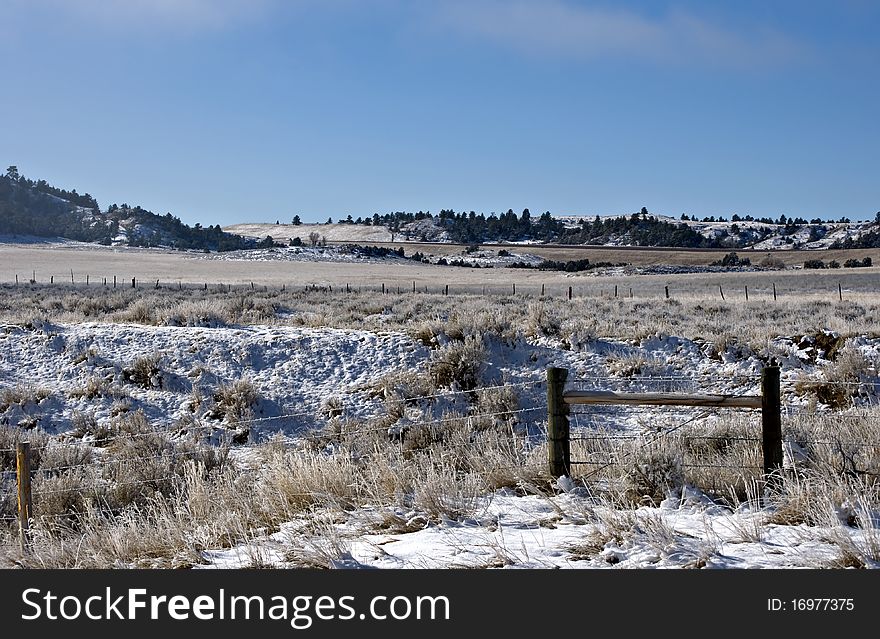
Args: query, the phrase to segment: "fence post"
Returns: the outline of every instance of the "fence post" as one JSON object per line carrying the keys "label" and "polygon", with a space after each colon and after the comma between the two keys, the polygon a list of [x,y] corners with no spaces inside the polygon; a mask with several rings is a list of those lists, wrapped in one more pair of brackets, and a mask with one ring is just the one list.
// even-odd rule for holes
{"label": "fence post", "polygon": [[549,471],[552,477],[570,476],[570,449],[568,407],[563,398],[564,385],[569,371],[563,368],[549,367],[547,371],[548,438]]}
{"label": "fence post", "polygon": [[775,302],[777,299],[777,295],[775,283],[773,283],[773,298]]}
{"label": "fence post", "polygon": [[783,467],[783,458],[781,419],[780,367],[774,363],[763,368],[762,373],[762,428],[763,468],[765,480],[769,482],[774,482],[773,475]]}
{"label": "fence post", "polygon": [[668,285],[666,286],[665,287],[665,298],[668,299],[669,299],[669,289]]}
{"label": "fence post", "polygon": [[745,300],[747,301],[749,300],[748,293],[748,288],[746,284],[745,289]]}
{"label": "fence post", "polygon": [[719,290],[721,297],[722,301],[723,300],[725,299],[722,286],[720,284],[719,286]]}
{"label": "fence post", "polygon": [[840,281],[838,284],[839,300],[842,301],[842,289]]}
{"label": "fence post", "polygon": [[545,286],[546,285],[542,284],[541,293],[541,297],[544,297],[545,293]]}
{"label": "fence post", "polygon": [[570,301],[572,298],[572,288],[570,285],[568,288],[568,300]]}
{"label": "fence post", "polygon": [[22,553],[26,553],[29,547],[28,538],[29,521],[32,516],[32,503],[30,474],[31,460],[30,442],[19,442],[17,446],[16,462],[17,472],[18,494],[19,530],[20,549]]}

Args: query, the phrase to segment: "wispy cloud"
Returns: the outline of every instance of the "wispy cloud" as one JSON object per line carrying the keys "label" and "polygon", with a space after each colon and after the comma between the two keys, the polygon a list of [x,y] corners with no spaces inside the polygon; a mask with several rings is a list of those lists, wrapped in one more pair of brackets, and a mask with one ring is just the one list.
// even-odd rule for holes
{"label": "wispy cloud", "polygon": [[666,64],[706,64],[738,67],[786,64],[806,55],[806,48],[791,37],[765,26],[756,26],[748,30],[728,28],[680,10],[673,10],[660,17],[643,15],[631,10],[605,8],[583,3],[576,4],[561,0],[451,0],[438,9],[440,23],[459,32],[487,39],[534,55],[575,57],[581,59],[624,59]]}
{"label": "wispy cloud", "polygon": [[190,31],[219,30],[264,17],[280,4],[277,0],[63,0],[12,0],[33,9],[41,7],[50,11],[57,18],[64,16],[88,21],[91,25],[118,28],[141,28]]}

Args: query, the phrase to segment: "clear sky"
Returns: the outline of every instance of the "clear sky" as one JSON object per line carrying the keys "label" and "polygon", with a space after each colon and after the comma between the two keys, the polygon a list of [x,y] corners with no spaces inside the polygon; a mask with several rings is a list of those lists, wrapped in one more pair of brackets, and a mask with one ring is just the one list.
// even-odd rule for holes
{"label": "clear sky", "polygon": [[657,214],[787,216],[868,219],[880,209],[880,3],[874,0],[599,1],[533,0],[0,0],[0,164],[15,164],[23,174],[96,196],[102,207],[124,202],[204,224],[286,220],[318,221],[402,210],[549,211],[556,215],[632,213],[644,206]]}

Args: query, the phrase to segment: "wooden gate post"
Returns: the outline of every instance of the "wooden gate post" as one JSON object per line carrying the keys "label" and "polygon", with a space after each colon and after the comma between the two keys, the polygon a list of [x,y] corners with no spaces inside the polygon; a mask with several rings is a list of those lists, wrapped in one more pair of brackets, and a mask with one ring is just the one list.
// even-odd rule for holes
{"label": "wooden gate post", "polygon": [[552,477],[570,476],[570,445],[568,411],[568,406],[565,402],[563,396],[565,382],[569,371],[563,368],[549,367],[547,371],[548,434],[548,441],[549,471]]}
{"label": "wooden gate post", "polygon": [[763,469],[765,480],[772,483],[775,476],[778,481],[778,473],[783,467],[783,458],[781,418],[780,367],[775,365],[767,366],[762,370],[762,427]]}
{"label": "wooden gate post", "polygon": [[17,446],[16,462],[18,490],[19,532],[20,548],[22,553],[27,552],[29,547],[28,539],[29,521],[32,516],[32,508],[30,468],[30,442],[19,442]]}

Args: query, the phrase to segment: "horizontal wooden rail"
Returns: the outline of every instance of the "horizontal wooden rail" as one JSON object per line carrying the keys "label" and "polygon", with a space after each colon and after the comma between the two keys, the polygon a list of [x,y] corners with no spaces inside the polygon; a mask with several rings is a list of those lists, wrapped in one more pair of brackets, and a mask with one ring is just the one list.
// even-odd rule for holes
{"label": "horizontal wooden rail", "polygon": [[715,395],[656,393],[620,393],[612,391],[567,391],[562,395],[564,403],[577,405],[586,404],[610,404],[709,406],[753,408],[762,408],[762,396]]}
{"label": "horizontal wooden rail", "polygon": [[552,476],[557,477],[570,474],[570,433],[568,411],[569,405],[602,404],[735,407],[761,409],[763,466],[767,488],[779,487],[779,473],[783,467],[780,382],[780,370],[774,359],[764,367],[761,376],[761,395],[680,394],[651,392],[645,393],[633,393],[597,390],[565,390],[565,381],[569,372],[564,368],[547,368],[548,402],[548,431],[549,471]]}

